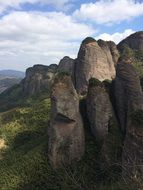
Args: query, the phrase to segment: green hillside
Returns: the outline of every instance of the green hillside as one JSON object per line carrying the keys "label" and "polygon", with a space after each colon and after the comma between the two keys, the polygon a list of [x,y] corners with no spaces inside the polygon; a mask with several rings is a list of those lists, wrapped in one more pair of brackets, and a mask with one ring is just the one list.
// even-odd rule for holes
{"label": "green hillside", "polygon": [[22,78],[12,78],[4,77],[0,77],[0,93],[2,93],[2,92],[16,84],[20,83],[21,79]]}
{"label": "green hillside", "polygon": [[[98,172],[98,152],[99,154],[98,144],[91,135],[88,130],[88,122],[85,117],[86,143],[86,152],[84,158],[79,162],[68,167],[63,166],[63,168],[55,172],[50,166],[48,161],[47,150],[48,137],[47,139],[47,129],[49,125],[50,113],[50,100],[47,98],[40,98],[33,103],[28,106],[24,106],[21,108],[14,108],[8,111],[0,113],[0,180],[0,184],[1,190],[80,190],[88,190],[86,189],[95,190],[97,189],[102,190],[114,189],[117,190],[127,189],[125,190],[131,189],[135,190],[135,187],[130,187],[119,178],[117,178],[116,169],[113,173],[108,167],[106,171]],[[82,102],[81,106],[84,113],[84,105]]]}

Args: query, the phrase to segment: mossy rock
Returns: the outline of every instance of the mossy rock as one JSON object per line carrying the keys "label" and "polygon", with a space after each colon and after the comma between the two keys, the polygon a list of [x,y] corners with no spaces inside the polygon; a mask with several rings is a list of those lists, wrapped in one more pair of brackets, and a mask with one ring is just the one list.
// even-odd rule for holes
{"label": "mossy rock", "polygon": [[89,81],[89,85],[90,87],[101,86],[103,85],[102,82],[95,78],[91,78]]}
{"label": "mossy rock", "polygon": [[84,44],[93,43],[91,42],[96,42],[96,40],[95,39],[91,37],[88,37],[84,39],[82,43]]}

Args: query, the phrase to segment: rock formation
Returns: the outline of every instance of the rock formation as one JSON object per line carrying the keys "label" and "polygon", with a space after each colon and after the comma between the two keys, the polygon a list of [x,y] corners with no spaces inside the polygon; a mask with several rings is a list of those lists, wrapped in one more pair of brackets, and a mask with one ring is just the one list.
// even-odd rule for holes
{"label": "rock formation", "polygon": [[124,59],[124,62],[121,61],[121,62],[117,64],[117,69],[115,83],[115,90],[116,104],[117,112],[120,124],[121,127],[123,132],[126,132],[127,119],[129,106],[130,103],[134,104],[134,106],[139,106],[141,102],[140,102],[142,98],[141,97],[142,91],[139,78],[135,69],[130,62],[130,61],[126,60],[126,63]]}
{"label": "rock formation", "polygon": [[124,60],[124,61],[119,63],[117,66],[117,74],[115,82],[115,92],[117,105],[117,111],[120,124],[121,128],[125,135],[124,139],[125,138],[123,150],[123,158],[122,162],[123,168],[123,174],[125,177],[129,177],[136,180],[142,176],[143,174],[143,166],[142,168],[143,160],[143,153],[142,149],[143,141],[143,132],[142,128],[143,124],[143,95],[141,87],[139,78],[135,69],[132,65]]}
{"label": "rock formation", "polygon": [[62,59],[61,60],[59,63],[58,67],[58,71],[60,72],[64,71],[62,72],[67,72],[68,73],[72,76],[74,68],[74,59],[71,58],[67,56],[66,56]]}
{"label": "rock formation", "polygon": [[141,30],[140,32],[136,32],[136,33],[130,35],[130,36],[123,40],[118,44],[118,48],[120,51],[121,53],[126,45],[127,46],[132,49],[135,50],[143,50],[143,33]]}
{"label": "rock formation", "polygon": [[110,50],[112,57],[113,60],[115,64],[116,65],[120,56],[119,52],[116,45],[113,41],[107,41],[108,46]]}
{"label": "rock formation", "polygon": [[73,161],[77,161],[80,160],[84,153],[84,136],[83,125],[80,113],[79,112],[79,99],[77,94],[75,90],[70,76],[64,75],[62,74],[64,73],[59,73],[56,78],[53,87],[51,97],[52,108],[51,113],[51,123],[50,125],[48,135],[49,133],[49,158],[51,163],[54,168],[56,168],[64,164],[64,165],[69,164]]}
{"label": "rock formation", "polygon": [[113,61],[116,66],[119,56],[119,52],[115,43],[111,41],[98,40],[98,44],[102,49],[106,55],[109,66],[111,64],[110,68],[111,67],[113,69],[112,67]]}
{"label": "rock formation", "polygon": [[101,140],[101,139],[103,140],[106,136],[108,133],[108,129],[111,116],[112,118],[113,116],[113,111],[112,106],[110,101],[109,96],[102,82],[101,82],[94,78],[91,78],[89,82],[89,86],[87,96],[87,113],[91,128],[91,130],[95,137]]}
{"label": "rock formation", "polygon": [[101,158],[100,166],[102,170],[104,170],[112,166],[116,163],[117,164],[121,163],[121,152],[122,140],[121,133],[118,126],[117,122],[108,93],[104,83],[94,78],[89,79],[89,84],[87,96],[87,112],[89,123],[90,121],[91,132],[100,143],[100,160]]}
{"label": "rock formation", "polygon": [[26,77],[25,78],[22,82],[23,93],[27,96],[27,95],[30,96],[36,94],[38,94],[45,91],[50,91],[52,83],[53,83],[54,77],[57,70],[57,65],[55,64],[53,64],[49,66],[39,65],[35,65],[32,67],[27,69],[26,73]]}
{"label": "rock formation", "polygon": [[102,81],[106,79],[112,80],[115,76],[115,71],[114,62],[112,58],[110,50],[106,42],[103,43],[103,47],[102,45],[92,38],[88,37],[82,42],[75,65],[75,85],[76,89],[79,94],[86,94],[87,92],[88,85],[89,79],[93,77],[98,79],[98,80]]}

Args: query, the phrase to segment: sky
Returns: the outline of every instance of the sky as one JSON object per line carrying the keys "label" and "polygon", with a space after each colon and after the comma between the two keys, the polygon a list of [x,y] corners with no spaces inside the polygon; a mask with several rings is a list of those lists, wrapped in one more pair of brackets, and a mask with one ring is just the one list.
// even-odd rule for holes
{"label": "sky", "polygon": [[27,68],[37,64],[41,64],[48,65],[54,63],[58,64],[60,60],[65,56],[69,56],[72,58],[76,58],[82,40],[88,36],[94,37],[96,39],[111,40],[118,44],[123,39],[134,32],[143,30],[143,0],[0,0],[0,70],[5,69],[12,69],[24,71]]}

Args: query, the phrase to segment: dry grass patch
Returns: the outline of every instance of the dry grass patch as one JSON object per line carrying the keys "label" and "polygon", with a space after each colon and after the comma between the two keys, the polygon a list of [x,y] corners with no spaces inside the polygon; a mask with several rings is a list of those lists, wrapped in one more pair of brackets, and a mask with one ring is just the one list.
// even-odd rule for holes
{"label": "dry grass patch", "polygon": [[0,150],[7,148],[6,147],[5,140],[0,138]]}

